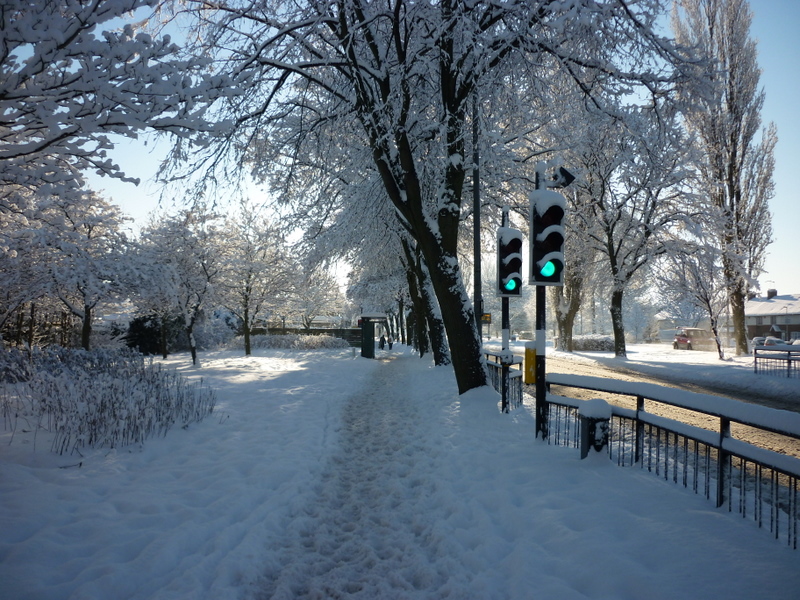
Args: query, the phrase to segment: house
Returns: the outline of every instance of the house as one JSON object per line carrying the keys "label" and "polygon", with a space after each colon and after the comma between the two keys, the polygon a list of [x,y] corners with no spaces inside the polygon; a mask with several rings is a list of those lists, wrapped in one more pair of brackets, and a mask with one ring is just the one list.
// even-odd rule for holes
{"label": "house", "polygon": [[769,289],[766,298],[756,297],[749,299],[745,305],[745,321],[749,339],[758,336],[773,336],[788,341],[800,338],[800,294],[790,295],[778,295],[776,289]]}

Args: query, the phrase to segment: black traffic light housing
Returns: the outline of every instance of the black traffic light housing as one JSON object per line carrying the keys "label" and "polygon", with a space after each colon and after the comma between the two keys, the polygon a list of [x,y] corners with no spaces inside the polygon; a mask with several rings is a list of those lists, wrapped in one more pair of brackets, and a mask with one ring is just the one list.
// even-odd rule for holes
{"label": "black traffic light housing", "polygon": [[566,208],[566,199],[557,192],[546,189],[538,189],[531,194],[531,238],[530,283],[538,285],[563,286],[564,256],[564,246],[565,234],[563,222]]}
{"label": "black traffic light housing", "polygon": [[522,287],[522,234],[519,230],[507,227],[499,227],[497,231],[497,292],[499,296],[515,297],[521,295]]}

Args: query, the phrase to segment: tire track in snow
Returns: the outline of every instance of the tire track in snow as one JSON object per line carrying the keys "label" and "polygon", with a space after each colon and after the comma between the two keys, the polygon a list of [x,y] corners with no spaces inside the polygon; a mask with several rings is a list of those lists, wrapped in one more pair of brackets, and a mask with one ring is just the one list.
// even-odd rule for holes
{"label": "tire track in snow", "polygon": [[[343,408],[339,446],[323,471],[312,502],[297,509],[288,527],[288,538],[279,553],[279,564],[269,565],[259,598],[285,599],[294,598],[332,599],[337,598],[432,598],[464,597],[463,583],[470,580],[461,563],[452,557],[453,546],[437,532],[436,520],[448,518],[447,512],[437,500],[436,465],[438,440],[431,435],[423,409],[424,399],[415,398],[403,368],[407,360],[391,360],[378,368],[370,388],[350,398]],[[454,570],[459,573],[458,584],[450,584]]]}

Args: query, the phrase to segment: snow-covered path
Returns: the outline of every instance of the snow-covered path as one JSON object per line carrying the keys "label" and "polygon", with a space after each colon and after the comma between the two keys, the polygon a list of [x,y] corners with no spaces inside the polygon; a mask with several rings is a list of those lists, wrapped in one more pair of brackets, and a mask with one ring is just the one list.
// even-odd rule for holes
{"label": "snow-covered path", "polygon": [[185,355],[167,361],[191,379],[202,378],[217,390],[219,401],[213,418],[137,447],[86,452],[75,467],[75,457],[32,451],[33,432],[0,434],[0,600],[263,600],[271,598],[431,600],[706,600],[795,600],[800,586],[800,553],[770,538],[769,532],[681,487],[667,483],[641,469],[617,467],[603,455],[580,461],[578,450],[550,446],[535,437],[532,403],[505,415],[497,411],[498,394],[485,388],[458,396],[452,372],[397,346],[390,360],[361,360],[349,350],[313,351],[264,350],[249,358],[231,350],[204,354],[202,368],[191,367]]}
{"label": "snow-covered path", "polygon": [[415,377],[408,371],[413,362],[406,360],[387,360],[375,373],[369,387],[350,396],[343,409],[339,447],[327,464],[308,504],[296,508],[287,529],[288,537],[276,553],[280,560],[265,573],[264,598],[409,598],[469,597],[463,586],[471,580],[462,563],[443,549],[448,540],[437,532],[436,524],[446,521],[450,514],[438,494],[434,474],[441,471],[436,465],[443,439],[431,427],[418,393],[408,387]]}

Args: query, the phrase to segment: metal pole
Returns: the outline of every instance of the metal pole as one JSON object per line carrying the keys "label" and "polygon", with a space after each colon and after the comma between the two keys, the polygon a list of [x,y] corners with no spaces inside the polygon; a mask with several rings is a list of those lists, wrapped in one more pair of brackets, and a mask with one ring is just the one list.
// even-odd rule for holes
{"label": "metal pole", "polygon": [[502,347],[501,370],[501,400],[502,412],[506,413],[509,412],[508,392],[509,366],[509,361],[507,355],[509,349],[510,333],[509,298],[505,296],[501,297],[502,315]]}
{"label": "metal pole", "polygon": [[546,321],[545,317],[546,303],[546,287],[539,285],[536,289],[536,331],[535,335],[536,355],[536,381],[535,385],[536,399],[536,408],[535,423],[536,435],[542,433],[542,439],[546,439],[548,434],[548,426],[547,421],[548,413],[545,376],[546,370]]}
{"label": "metal pole", "polygon": [[[501,296],[501,325],[502,329],[501,362],[501,402],[502,412],[509,412],[508,399],[508,382],[509,368],[507,356],[510,343],[510,329],[509,298],[506,296]],[[502,227],[508,227],[509,221],[509,208],[504,205],[502,216]]]}
{"label": "metal pole", "polygon": [[[542,433],[542,439],[547,439],[548,431],[547,419],[548,415],[546,382],[545,378],[546,368],[546,286],[537,285],[535,299],[536,303],[535,336],[536,366],[535,370],[536,376],[535,390],[536,394],[535,433]],[[541,184],[538,164],[535,174],[535,189],[540,189]]]}

